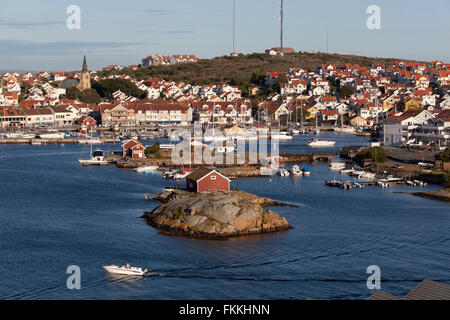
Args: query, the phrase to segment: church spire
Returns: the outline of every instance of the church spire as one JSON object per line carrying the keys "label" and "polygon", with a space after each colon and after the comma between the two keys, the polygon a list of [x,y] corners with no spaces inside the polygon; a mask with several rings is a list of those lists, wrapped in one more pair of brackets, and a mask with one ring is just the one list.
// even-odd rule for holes
{"label": "church spire", "polygon": [[83,64],[82,68],[82,72],[88,72],[87,64],[86,59],[86,54],[84,54]]}

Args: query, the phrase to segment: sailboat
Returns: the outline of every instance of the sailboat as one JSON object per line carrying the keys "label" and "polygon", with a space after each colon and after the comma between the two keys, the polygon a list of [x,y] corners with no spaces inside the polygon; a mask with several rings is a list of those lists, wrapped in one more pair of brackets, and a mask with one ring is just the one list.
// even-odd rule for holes
{"label": "sailboat", "polygon": [[107,160],[105,160],[104,152],[101,150],[92,150],[92,143],[90,143],[90,159],[79,159],[79,161],[83,166],[102,165],[108,165],[110,162]]}
{"label": "sailboat", "polygon": [[341,115],[341,126],[339,127],[335,127],[334,130],[335,132],[344,133],[349,133],[354,134],[355,132],[355,128],[353,127],[344,125],[343,116],[342,112]]}
{"label": "sailboat", "polygon": [[315,127],[313,131],[314,134],[318,134],[320,133],[320,129],[318,128],[318,124],[317,113],[319,112],[316,112],[315,117]]}

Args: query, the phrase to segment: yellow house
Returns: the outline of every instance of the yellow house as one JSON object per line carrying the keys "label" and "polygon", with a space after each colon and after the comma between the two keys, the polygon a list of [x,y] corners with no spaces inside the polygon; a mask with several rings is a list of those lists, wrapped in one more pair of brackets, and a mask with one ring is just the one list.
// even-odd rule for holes
{"label": "yellow house", "polygon": [[319,110],[318,109],[316,106],[309,106],[311,107],[307,107],[303,109],[307,111],[307,114],[305,116],[305,120],[314,119]]}
{"label": "yellow house", "polygon": [[367,126],[367,120],[363,118],[360,116],[355,116],[349,120],[352,126]]}
{"label": "yellow house", "polygon": [[383,104],[383,108],[384,110],[388,110],[392,108],[394,108],[395,104],[399,101],[400,101],[400,99],[396,94],[395,96],[394,94],[390,96],[385,98],[382,102]]}
{"label": "yellow house", "polygon": [[256,95],[259,91],[259,88],[255,87],[250,87],[249,90],[249,94],[252,96]]}
{"label": "yellow house", "polygon": [[417,98],[410,98],[406,100],[405,105],[405,111],[412,110],[420,110],[422,109],[422,105],[420,100]]}
{"label": "yellow house", "polygon": [[224,100],[217,96],[213,96],[215,97],[211,97],[209,100],[209,101],[216,102],[224,102]]}

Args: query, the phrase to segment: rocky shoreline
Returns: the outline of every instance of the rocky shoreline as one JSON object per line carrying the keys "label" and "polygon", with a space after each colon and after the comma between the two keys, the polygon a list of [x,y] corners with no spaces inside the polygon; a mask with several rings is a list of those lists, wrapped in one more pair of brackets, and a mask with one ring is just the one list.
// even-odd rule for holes
{"label": "rocky shoreline", "polygon": [[222,240],[236,237],[287,230],[293,228],[286,219],[264,207],[281,206],[292,206],[269,199],[260,197],[240,190],[207,192],[203,193],[193,193],[182,190],[167,190],[156,197],[162,204],[151,212],[146,212],[143,217],[149,225],[167,234],[192,237],[201,239]]}
{"label": "rocky shoreline", "polygon": [[441,201],[450,202],[450,188],[444,188],[446,189],[434,190],[436,191],[422,192],[417,192],[411,193],[412,195],[424,198]]}

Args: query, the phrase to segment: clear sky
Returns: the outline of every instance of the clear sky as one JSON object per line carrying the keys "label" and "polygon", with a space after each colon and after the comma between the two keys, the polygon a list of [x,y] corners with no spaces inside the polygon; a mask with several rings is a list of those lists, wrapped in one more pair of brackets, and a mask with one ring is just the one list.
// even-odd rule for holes
{"label": "clear sky", "polygon": [[[16,1],[0,0],[0,69],[28,70],[33,71],[80,70],[83,52],[87,51],[89,69],[97,69],[110,64],[139,64],[142,57],[152,53],[169,54],[195,54],[203,59],[228,54],[232,51],[232,0],[175,0],[165,1],[157,0],[24,0]],[[368,56],[428,60],[440,59],[450,63],[450,0],[340,0],[285,0],[285,45],[300,50],[326,51],[326,30],[329,34],[329,52],[359,54]],[[261,52],[270,47],[279,46],[279,24],[280,0],[236,0],[237,51],[244,53]],[[369,5],[378,5],[381,10],[381,30],[370,30],[365,26],[368,15],[365,11]],[[81,30],[70,30],[66,28],[67,8],[74,4],[81,8]]]}

